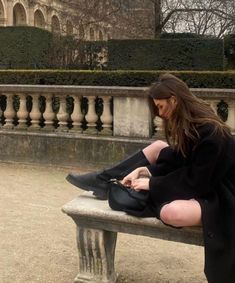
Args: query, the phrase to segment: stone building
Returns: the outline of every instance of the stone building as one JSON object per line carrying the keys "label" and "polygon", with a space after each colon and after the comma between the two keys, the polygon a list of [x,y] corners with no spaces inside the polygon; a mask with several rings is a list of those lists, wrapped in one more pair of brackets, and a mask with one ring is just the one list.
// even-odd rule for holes
{"label": "stone building", "polygon": [[94,19],[93,24],[79,25],[77,23],[73,23],[77,12],[71,5],[71,1],[59,0],[0,0],[0,26],[33,26],[48,30],[54,32],[58,32],[62,34],[72,34],[83,37],[86,40],[105,40],[110,37],[108,27],[109,26],[102,23],[97,23]]}

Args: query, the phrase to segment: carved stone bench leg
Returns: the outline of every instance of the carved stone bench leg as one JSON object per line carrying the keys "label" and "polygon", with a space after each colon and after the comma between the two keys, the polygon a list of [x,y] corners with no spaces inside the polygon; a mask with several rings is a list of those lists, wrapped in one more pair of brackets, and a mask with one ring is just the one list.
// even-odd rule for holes
{"label": "carved stone bench leg", "polygon": [[79,272],[74,282],[77,283],[83,283],[87,282],[94,283],[115,283],[117,279],[117,274],[116,276],[114,265],[115,249],[116,245],[117,233],[101,230],[91,229],[77,226],[77,243],[79,254]]}

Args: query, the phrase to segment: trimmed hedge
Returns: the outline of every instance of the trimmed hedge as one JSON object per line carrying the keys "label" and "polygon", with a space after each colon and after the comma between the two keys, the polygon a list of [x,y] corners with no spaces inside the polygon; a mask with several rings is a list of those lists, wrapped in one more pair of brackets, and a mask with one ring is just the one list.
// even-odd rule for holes
{"label": "trimmed hedge", "polygon": [[16,27],[0,27],[0,69],[60,69],[58,68],[67,69],[102,69],[104,63],[105,65],[104,59],[107,49],[107,42],[101,41],[94,42],[82,41],[72,36],[64,36],[53,34],[48,31],[33,27],[27,27],[18,26]]}
{"label": "trimmed hedge", "polygon": [[225,54],[227,61],[227,68],[230,69],[235,69],[235,34],[229,34],[224,37],[224,44]]}
{"label": "trimmed hedge", "polygon": [[[48,31],[33,27],[0,27],[0,69],[44,69],[48,68],[53,69],[105,69],[116,70],[120,69],[125,70],[163,70],[167,69],[172,70],[223,70],[223,41],[216,39],[207,39],[198,35],[185,33],[175,34],[162,34],[161,37],[171,37],[171,39],[149,40],[113,40],[106,42],[101,41],[89,42],[83,42],[71,36],[54,36]],[[106,65],[106,55],[108,52],[108,62]]]}
{"label": "trimmed hedge", "polygon": [[193,33],[186,32],[180,33],[169,33],[163,32],[165,33],[161,33],[160,38],[161,39],[174,39],[191,38],[204,39],[208,39],[210,38],[211,39],[216,37],[209,35],[205,35]]}
{"label": "trimmed hedge", "polygon": [[[147,86],[154,82],[160,74],[168,72],[166,71],[73,71],[47,70],[43,71],[29,70],[0,70],[0,84],[26,84],[65,85],[76,85],[111,86]],[[190,87],[201,88],[234,88],[235,84],[235,72],[208,72],[178,71],[168,71],[177,76],[186,82]]]}
{"label": "trimmed hedge", "polygon": [[49,57],[49,53],[51,45],[52,39],[52,34],[48,31],[33,27],[24,27],[0,27],[0,68],[31,68],[48,68]]}
{"label": "trimmed hedge", "polygon": [[167,70],[223,70],[224,66],[224,55],[223,40],[217,39],[209,39],[184,38],[180,39],[171,39],[149,40],[112,40],[108,41],[108,69],[113,70]]}

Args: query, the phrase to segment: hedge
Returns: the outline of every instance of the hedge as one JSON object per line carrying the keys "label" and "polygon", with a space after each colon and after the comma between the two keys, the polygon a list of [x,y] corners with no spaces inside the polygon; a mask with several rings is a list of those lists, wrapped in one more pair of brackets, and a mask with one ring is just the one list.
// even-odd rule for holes
{"label": "hedge", "polygon": [[224,66],[224,55],[223,40],[217,39],[211,39],[184,38],[180,39],[170,39],[148,40],[112,40],[108,41],[108,69],[113,70],[163,70],[167,69],[174,70],[174,69],[181,70],[223,70]]}
{"label": "hedge", "polygon": [[225,54],[227,61],[227,68],[234,69],[235,69],[235,34],[228,34],[230,35],[226,35],[224,39],[224,44]]}
{"label": "hedge", "polygon": [[[147,86],[154,82],[160,74],[168,72],[166,71],[73,71],[47,70],[43,71],[31,70],[0,70],[0,84],[26,84],[65,85],[76,85],[111,86]],[[177,76],[186,82],[190,87],[201,88],[234,88],[235,84],[235,71],[221,72],[215,72],[171,71],[167,71]]]}
{"label": "hedge", "polygon": [[0,27],[0,68],[42,68],[49,67],[48,63],[49,59],[48,55],[51,48],[52,34],[48,31],[33,27],[24,27]]}
{"label": "hedge", "polygon": [[90,69],[103,68],[102,64],[104,60],[105,52],[104,50],[107,50],[107,42],[101,41],[92,42],[86,41],[82,41],[72,36],[62,36],[57,34],[53,34],[48,31],[33,27],[27,27],[18,26],[16,27],[0,27],[0,69],[43,69],[47,68],[52,69],[60,69],[58,68],[67,69]]}
{"label": "hedge", "polygon": [[164,32],[160,34],[160,39],[176,39],[189,38],[206,39],[211,39],[215,38],[214,36],[210,35],[205,35],[193,33],[188,32],[176,33],[168,33]]}
{"label": "hedge", "polygon": [[[207,39],[198,35],[185,33],[175,34],[162,34],[161,37],[169,37],[172,39],[146,40],[120,40],[85,42],[71,36],[58,36],[53,35],[48,31],[33,27],[0,27],[0,69],[44,69],[48,68],[53,69],[108,69],[115,70],[119,69],[144,70],[162,70],[166,69],[177,70],[223,70],[223,40],[213,39]],[[107,66],[105,59],[108,51],[108,61]]]}

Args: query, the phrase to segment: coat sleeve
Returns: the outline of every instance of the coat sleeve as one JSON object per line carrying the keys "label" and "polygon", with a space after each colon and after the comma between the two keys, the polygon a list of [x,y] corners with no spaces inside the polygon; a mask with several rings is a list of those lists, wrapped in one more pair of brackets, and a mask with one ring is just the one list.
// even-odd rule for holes
{"label": "coat sleeve", "polygon": [[198,143],[191,155],[189,162],[185,165],[175,170],[164,176],[150,177],[150,195],[152,199],[161,202],[171,201],[177,199],[185,199],[203,197],[210,193],[214,186],[216,181],[218,181],[221,176],[217,166],[220,161],[223,154],[224,140],[220,134],[212,134],[211,128],[204,130],[200,133],[200,138]]}

